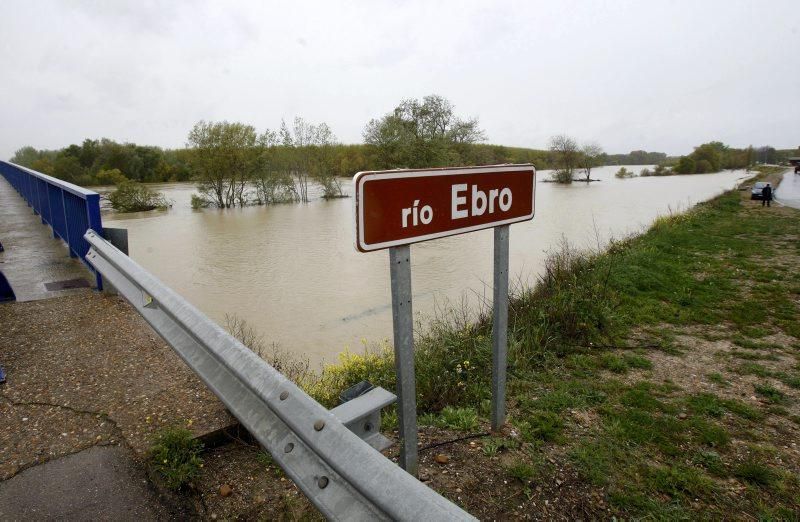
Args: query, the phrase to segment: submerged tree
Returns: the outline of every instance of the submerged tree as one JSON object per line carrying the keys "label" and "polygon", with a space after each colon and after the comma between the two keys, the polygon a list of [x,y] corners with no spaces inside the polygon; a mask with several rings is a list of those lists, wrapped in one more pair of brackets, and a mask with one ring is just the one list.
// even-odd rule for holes
{"label": "submerged tree", "polygon": [[237,205],[244,206],[246,202],[246,188],[255,168],[258,151],[256,147],[257,137],[254,127],[240,123],[199,121],[189,134],[189,144],[195,152],[190,161],[198,182],[198,189],[203,197],[208,199],[219,208],[227,208]]}
{"label": "submerged tree", "polygon": [[554,181],[561,183],[571,183],[573,180],[573,172],[577,165],[580,155],[577,142],[571,137],[563,134],[551,136],[549,146],[550,150],[554,157],[557,168],[554,174]]}
{"label": "submerged tree", "polygon": [[119,212],[131,212],[146,211],[156,209],[164,209],[171,206],[169,201],[160,193],[154,191],[142,184],[134,181],[124,180],[117,185],[117,189],[107,196],[113,208]]}
{"label": "submerged tree", "polygon": [[252,182],[255,187],[255,203],[260,204],[284,203],[297,201],[301,198],[288,168],[284,168],[282,164],[283,160],[276,133],[267,129],[258,139],[260,149],[257,159],[257,164]]}
{"label": "submerged tree", "polygon": [[591,169],[601,165],[604,154],[602,147],[597,142],[593,142],[584,145],[580,152],[580,166],[584,171],[586,175],[586,181],[589,182],[590,180]]}
{"label": "submerged tree", "polygon": [[446,99],[437,95],[423,97],[423,100],[409,99],[404,100],[391,112],[378,119],[373,119],[366,125],[363,135],[365,143],[373,149],[380,168],[420,168],[452,165],[460,163],[472,144],[485,140],[485,135],[479,127],[477,118],[461,119],[454,114],[454,106]]}
{"label": "submerged tree", "polygon": [[[308,190],[309,180],[314,179],[321,183],[327,196],[341,195],[341,187],[333,174],[333,148],[336,144],[336,138],[326,123],[321,123],[316,125],[306,122],[303,118],[295,117],[291,131],[283,120],[277,138],[281,148],[278,162],[284,170],[296,179],[300,200],[304,202],[309,202]],[[334,190],[335,193],[328,194],[328,190]]]}

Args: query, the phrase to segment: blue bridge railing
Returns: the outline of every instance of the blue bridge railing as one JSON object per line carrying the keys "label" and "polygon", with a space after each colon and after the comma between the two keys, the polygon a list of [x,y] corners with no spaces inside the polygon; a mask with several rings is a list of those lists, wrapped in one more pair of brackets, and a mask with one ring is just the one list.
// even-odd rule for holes
{"label": "blue bridge railing", "polygon": [[0,173],[20,194],[37,215],[41,216],[41,221],[52,228],[54,238],[60,238],[67,244],[70,256],[80,258],[96,275],[98,289],[102,288],[101,276],[85,259],[90,247],[84,236],[90,228],[103,237],[103,230],[100,211],[100,197],[98,193],[27,168],[0,160]]}

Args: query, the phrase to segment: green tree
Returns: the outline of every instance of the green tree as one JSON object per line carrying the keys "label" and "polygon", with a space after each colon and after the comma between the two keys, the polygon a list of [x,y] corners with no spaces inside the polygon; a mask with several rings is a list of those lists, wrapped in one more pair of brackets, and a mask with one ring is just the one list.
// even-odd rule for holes
{"label": "green tree", "polygon": [[17,150],[10,161],[15,164],[31,168],[35,161],[39,160],[41,156],[40,152],[33,147],[29,146],[25,146]]}
{"label": "green tree", "polygon": [[282,148],[277,155],[277,161],[281,168],[296,179],[300,200],[304,202],[309,202],[308,189],[310,180],[314,179],[322,185],[327,197],[341,195],[341,187],[333,172],[334,148],[336,144],[336,138],[326,123],[312,124],[299,117],[295,117],[291,130],[283,120],[276,139]]}
{"label": "green tree", "polygon": [[79,159],[74,156],[66,154],[60,154],[53,164],[53,176],[71,183],[80,183],[85,172],[85,170],[81,167]]}
{"label": "green tree", "polygon": [[378,119],[373,119],[367,124],[363,133],[364,141],[374,151],[379,168],[419,168],[452,165],[461,163],[470,150],[472,145],[485,139],[485,135],[479,127],[477,118],[462,119],[455,115],[453,105],[446,99],[437,95],[429,95],[420,100],[414,99],[405,99],[391,112]]}
{"label": "green tree", "polygon": [[103,185],[116,185],[129,180],[123,175],[119,169],[111,169],[109,170],[101,170],[94,176],[94,180],[96,184]]}
{"label": "green tree", "polygon": [[555,159],[557,169],[554,175],[554,181],[561,183],[571,183],[573,180],[573,172],[579,161],[580,155],[577,143],[572,137],[563,134],[559,135],[555,135],[550,138],[550,150]]}
{"label": "green tree", "polygon": [[584,145],[581,150],[579,161],[580,166],[584,171],[586,175],[586,182],[590,181],[590,177],[591,169],[601,165],[605,155],[601,146],[597,142],[593,142]]}
{"label": "green tree", "polygon": [[228,208],[237,205],[244,206],[246,202],[246,186],[254,171],[258,152],[256,148],[257,136],[254,127],[240,123],[199,121],[194,127],[188,137],[189,145],[194,149],[191,164],[197,178],[199,192],[220,208]]}
{"label": "green tree", "polygon": [[695,160],[693,158],[686,156],[681,156],[677,164],[673,169],[674,172],[681,174],[695,174],[696,170]]}

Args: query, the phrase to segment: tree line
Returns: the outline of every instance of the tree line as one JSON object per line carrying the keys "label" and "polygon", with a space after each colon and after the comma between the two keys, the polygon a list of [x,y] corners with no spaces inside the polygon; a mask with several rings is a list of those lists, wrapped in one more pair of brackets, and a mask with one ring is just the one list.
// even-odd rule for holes
{"label": "tree line", "polygon": [[126,181],[142,182],[195,181],[199,193],[193,200],[193,206],[229,207],[295,201],[308,201],[310,183],[319,184],[325,198],[342,196],[341,179],[363,170],[372,170],[514,163],[531,163],[541,170],[554,169],[556,181],[571,182],[575,171],[581,171],[590,181],[591,169],[600,165],[645,164],[661,165],[659,172],[690,173],[713,172],[726,168],[744,168],[754,161],[777,162],[786,154],[771,147],[733,149],[719,142],[705,143],[683,158],[668,158],[665,153],[636,150],[626,154],[606,154],[598,144],[592,142],[579,145],[574,138],[564,135],[552,136],[547,150],[489,144],[477,118],[459,116],[450,102],[441,96],[431,95],[423,98],[403,100],[391,111],[365,124],[362,144],[341,144],[327,123],[312,123],[298,117],[288,124],[284,121],[274,130],[257,131],[252,125],[236,122],[199,122],[189,131],[186,148],[172,149],[117,142],[109,139],[89,140],[57,150],[40,150],[27,146],[17,150],[11,161],[66,181],[85,186],[120,184]]}

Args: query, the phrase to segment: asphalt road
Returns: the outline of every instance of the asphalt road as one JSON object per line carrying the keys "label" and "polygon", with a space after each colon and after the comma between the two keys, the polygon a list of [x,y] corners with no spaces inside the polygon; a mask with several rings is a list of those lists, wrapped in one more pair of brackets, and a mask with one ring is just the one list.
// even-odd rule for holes
{"label": "asphalt road", "polygon": [[785,172],[782,180],[775,191],[775,200],[785,205],[800,209],[800,173],[795,174],[793,168]]}
{"label": "asphalt road", "polygon": [[157,496],[149,487],[144,473],[133,462],[129,453],[125,448],[117,446],[96,447],[28,469],[8,480],[0,483],[0,520],[126,520],[149,521],[169,520],[174,514],[169,513],[161,504]]}

